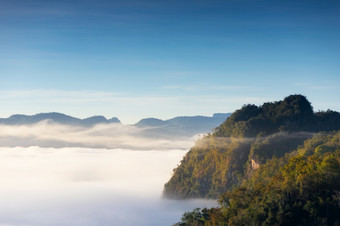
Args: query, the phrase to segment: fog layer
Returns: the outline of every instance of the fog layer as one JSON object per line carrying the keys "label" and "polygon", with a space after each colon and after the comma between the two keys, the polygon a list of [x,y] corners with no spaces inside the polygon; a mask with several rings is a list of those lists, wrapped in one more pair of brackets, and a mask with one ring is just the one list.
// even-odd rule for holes
{"label": "fog layer", "polygon": [[187,211],[197,207],[202,207],[216,205],[215,201],[198,200],[184,201],[177,201],[160,199],[164,183],[169,180],[173,168],[179,163],[186,151],[181,150],[157,151],[138,151],[115,149],[69,148],[44,148],[36,147],[18,148],[0,148],[0,177],[2,181],[0,188],[0,225],[120,225],[171,225],[179,220],[183,211]]}
{"label": "fog layer", "polygon": [[181,149],[185,150],[191,147],[194,143],[195,137],[181,137],[166,136],[158,137],[145,136],[145,131],[149,128],[140,128],[133,126],[124,125],[116,123],[104,124],[98,124],[92,127],[85,127],[64,125],[50,122],[51,121],[43,121],[38,123],[30,125],[0,125],[0,146],[5,147],[27,147],[31,146],[48,147],[54,147],[58,148],[63,147],[85,147],[90,148],[127,149],[150,150],[160,150]]}

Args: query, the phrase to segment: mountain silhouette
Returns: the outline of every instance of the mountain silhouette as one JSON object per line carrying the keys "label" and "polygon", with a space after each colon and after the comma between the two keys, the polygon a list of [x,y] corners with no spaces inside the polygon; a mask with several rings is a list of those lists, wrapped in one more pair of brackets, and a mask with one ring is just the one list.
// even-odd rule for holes
{"label": "mountain silhouette", "polygon": [[24,125],[37,123],[46,120],[57,123],[78,126],[93,126],[93,125],[101,123],[101,124],[106,123],[120,123],[119,119],[115,117],[111,119],[107,119],[103,116],[93,116],[88,118],[82,119],[77,118],[67,115],[60,113],[54,112],[50,112],[52,113],[41,113],[34,115],[30,116],[26,115],[18,114],[13,115],[8,118],[0,118],[0,124],[11,125]]}

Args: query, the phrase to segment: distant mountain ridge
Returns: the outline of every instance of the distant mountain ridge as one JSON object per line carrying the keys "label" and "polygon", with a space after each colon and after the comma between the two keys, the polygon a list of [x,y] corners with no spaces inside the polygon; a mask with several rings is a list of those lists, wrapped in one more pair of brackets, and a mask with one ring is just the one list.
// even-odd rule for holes
{"label": "distant mountain ridge", "polygon": [[228,118],[231,114],[232,113],[214,113],[212,117],[204,116],[179,116],[171,119],[165,120],[163,120],[155,118],[146,118],[141,120],[135,124],[137,126],[142,128],[143,127],[153,127],[171,125],[189,124],[200,123],[211,124],[215,124],[216,121],[222,121],[222,122]]}
{"label": "distant mountain ridge", "polygon": [[143,119],[136,123],[135,126],[144,129],[144,134],[154,137],[167,136],[185,136],[189,135],[191,136],[196,134],[213,132],[211,131],[225,121],[231,114],[229,113],[215,113],[212,117],[204,116],[181,116],[177,117],[167,120],[162,120],[155,118],[149,118]]}
{"label": "distant mountain ridge", "polygon": [[[166,120],[163,120],[155,118],[145,118],[133,125],[141,130],[141,135],[156,138],[167,137],[165,138],[180,137],[190,137],[196,134],[212,132],[213,129],[225,121],[229,117],[230,113],[215,113],[212,117],[204,116],[181,116]],[[55,112],[49,113],[41,113],[33,115],[29,115],[17,114],[13,115],[8,118],[0,118],[0,124],[9,125],[28,125],[37,123],[45,120],[66,125],[90,127],[99,124],[122,123],[117,117],[115,117],[108,119],[103,116],[94,116],[83,119],[81,119],[64,114]]]}
{"label": "distant mountain ridge", "polygon": [[38,123],[38,122],[46,120],[50,120],[57,123],[64,124],[82,126],[92,126],[96,124],[103,123],[120,123],[120,120],[118,118],[114,117],[110,119],[107,119],[103,116],[93,116],[88,118],[82,119],[77,118],[67,115],[60,113],[54,112],[50,112],[52,113],[41,113],[34,115],[31,116],[27,115],[17,114],[13,115],[8,118],[0,118],[0,124],[13,125],[21,125]]}

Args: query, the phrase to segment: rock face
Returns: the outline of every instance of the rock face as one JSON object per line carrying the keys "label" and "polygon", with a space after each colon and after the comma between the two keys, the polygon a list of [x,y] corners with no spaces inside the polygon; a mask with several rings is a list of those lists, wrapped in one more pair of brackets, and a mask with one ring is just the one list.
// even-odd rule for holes
{"label": "rock face", "polygon": [[251,168],[252,170],[256,170],[261,166],[253,159],[251,159]]}

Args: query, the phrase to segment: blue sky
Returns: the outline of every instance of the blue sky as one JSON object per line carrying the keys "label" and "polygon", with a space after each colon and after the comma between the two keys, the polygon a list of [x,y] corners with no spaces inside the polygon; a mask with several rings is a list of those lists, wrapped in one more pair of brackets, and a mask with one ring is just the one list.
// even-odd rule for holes
{"label": "blue sky", "polygon": [[174,1],[128,0],[124,1],[94,0],[45,1],[41,0],[0,0],[0,103],[2,107],[0,118],[16,113],[32,114],[55,111],[81,117],[94,115],[117,116],[125,123],[133,123],[144,117],[156,117],[165,119],[180,115],[210,115],[216,112],[231,112],[247,103],[261,104],[265,102],[281,99],[290,94],[300,93],[307,96],[316,110],[340,110],[340,2],[329,0],[320,1],[308,0],[246,0]]}

